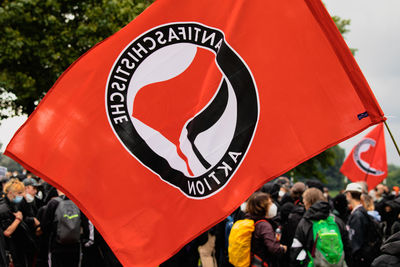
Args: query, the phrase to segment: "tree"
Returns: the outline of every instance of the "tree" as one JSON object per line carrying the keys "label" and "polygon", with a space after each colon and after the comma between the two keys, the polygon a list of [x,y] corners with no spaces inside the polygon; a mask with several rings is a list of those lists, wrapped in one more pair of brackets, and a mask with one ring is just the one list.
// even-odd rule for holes
{"label": "tree", "polygon": [[0,110],[0,119],[16,115],[32,113],[39,101],[51,87],[64,70],[78,58],[94,45],[117,31],[127,24],[151,4],[152,0],[113,0],[91,1],[65,0],[20,0],[12,1],[6,0],[1,2],[0,11],[0,31],[2,35],[0,42]]}
{"label": "tree", "polygon": [[400,167],[396,166],[392,164],[389,164],[388,167],[388,175],[386,179],[387,183],[388,186],[391,187],[396,186],[400,186]]}

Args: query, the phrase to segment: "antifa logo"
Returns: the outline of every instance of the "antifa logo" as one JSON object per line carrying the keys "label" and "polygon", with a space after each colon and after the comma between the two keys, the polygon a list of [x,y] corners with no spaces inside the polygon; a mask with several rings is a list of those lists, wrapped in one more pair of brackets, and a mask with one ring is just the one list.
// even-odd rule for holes
{"label": "antifa logo", "polygon": [[[172,23],[156,27],[139,36],[127,46],[116,61],[110,72],[106,89],[106,108],[110,124],[126,150],[142,164],[156,174],[165,182],[177,188],[188,197],[198,199],[206,198],[216,193],[226,185],[240,166],[249,148],[256,129],[259,113],[257,89],[251,73],[244,61],[228,44],[222,31],[197,23]],[[197,99],[207,99],[202,102]]]}
{"label": "antifa logo", "polygon": [[360,143],[358,143],[354,150],[353,154],[353,158],[355,162],[357,167],[363,172],[370,175],[379,176],[384,174],[385,172],[384,171],[373,168],[370,164],[361,158],[361,154],[365,152],[367,152],[373,147],[375,147],[376,143],[376,141],[372,139],[368,138],[364,138]]}

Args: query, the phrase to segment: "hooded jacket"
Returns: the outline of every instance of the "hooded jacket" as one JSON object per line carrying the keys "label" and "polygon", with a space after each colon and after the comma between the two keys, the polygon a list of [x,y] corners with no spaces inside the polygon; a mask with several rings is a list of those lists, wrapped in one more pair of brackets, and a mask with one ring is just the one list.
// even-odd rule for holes
{"label": "hooded jacket", "polygon": [[[304,216],[299,223],[296,230],[294,239],[290,251],[290,255],[293,265],[298,266],[306,266],[309,261],[306,251],[311,252],[314,244],[313,227],[312,221],[317,221],[326,219],[330,215],[334,215],[330,213],[330,206],[328,202],[323,201],[319,201],[313,205],[305,212]],[[346,262],[349,262],[350,250],[348,235],[345,225],[338,217],[334,216],[335,222],[338,226],[341,235]]]}
{"label": "hooded jacket", "polygon": [[388,238],[381,247],[381,249],[382,255],[381,255],[374,260],[371,266],[372,267],[377,267],[396,266],[400,266],[400,232],[397,232]]}

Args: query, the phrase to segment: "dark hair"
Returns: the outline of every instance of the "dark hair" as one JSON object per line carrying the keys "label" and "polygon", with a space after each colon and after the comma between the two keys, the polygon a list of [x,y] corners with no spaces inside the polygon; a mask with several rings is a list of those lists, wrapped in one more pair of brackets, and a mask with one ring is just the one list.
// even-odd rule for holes
{"label": "dark hair", "polygon": [[314,180],[307,180],[305,183],[308,188],[316,188],[320,190],[322,192],[324,192],[323,187],[324,189],[324,185],[321,181],[313,179]]}
{"label": "dark hair", "polygon": [[361,192],[349,191],[350,195],[351,193],[351,198],[355,200],[359,200],[360,202],[362,192],[361,194]]}
{"label": "dark hair", "polygon": [[246,209],[249,214],[255,216],[259,217],[262,216],[262,217],[266,216],[266,214],[268,210],[270,202],[270,198],[268,194],[261,192],[257,192],[250,196],[250,197],[247,203],[247,207]]}

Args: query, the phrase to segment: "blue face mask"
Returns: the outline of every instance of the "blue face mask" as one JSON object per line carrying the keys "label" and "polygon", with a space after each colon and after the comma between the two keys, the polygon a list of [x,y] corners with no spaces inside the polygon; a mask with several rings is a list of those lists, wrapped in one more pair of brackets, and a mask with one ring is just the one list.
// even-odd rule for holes
{"label": "blue face mask", "polygon": [[15,203],[20,203],[22,201],[23,197],[24,196],[16,196],[12,201]]}

